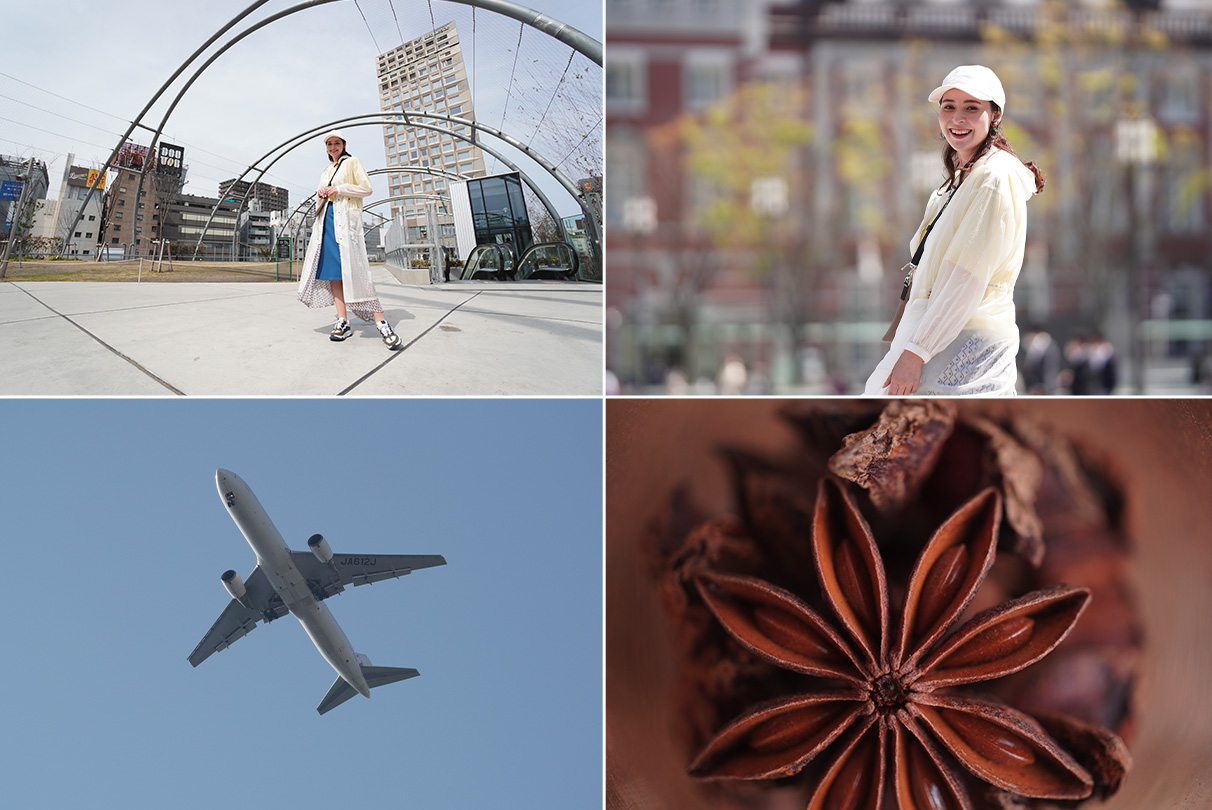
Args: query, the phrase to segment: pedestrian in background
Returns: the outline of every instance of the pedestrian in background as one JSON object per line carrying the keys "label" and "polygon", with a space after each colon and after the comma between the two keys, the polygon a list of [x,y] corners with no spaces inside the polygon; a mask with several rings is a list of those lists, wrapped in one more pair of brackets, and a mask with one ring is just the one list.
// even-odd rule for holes
{"label": "pedestrian in background", "polygon": [[1016,393],[1019,336],[1012,293],[1024,258],[1027,200],[1044,188],[1045,179],[1040,169],[1016,156],[1003,131],[1005,93],[999,78],[986,66],[961,66],[953,70],[927,99],[939,103],[938,118],[947,182],[931,194],[922,223],[910,244],[911,252],[923,247],[902,316],[887,353],[866,382],[865,395],[1011,395]]}
{"label": "pedestrian in background", "polygon": [[330,340],[343,341],[353,334],[346,315],[348,311],[367,321],[374,320],[385,345],[390,349],[398,348],[400,340],[384,317],[371,277],[362,224],[362,200],[372,192],[368,175],[360,161],[346,151],[346,139],[340,131],[333,131],[324,136],[324,142],[330,165],[322,174],[317,194],[317,212],[299,283],[298,298],[309,307],[320,308],[336,304],[337,320],[330,333]]}

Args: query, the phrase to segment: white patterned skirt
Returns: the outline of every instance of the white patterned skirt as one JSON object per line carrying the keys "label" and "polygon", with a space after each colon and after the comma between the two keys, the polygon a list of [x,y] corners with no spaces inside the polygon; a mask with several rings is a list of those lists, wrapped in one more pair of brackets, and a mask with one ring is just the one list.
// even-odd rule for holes
{"label": "white patterned skirt", "polygon": [[[934,355],[923,367],[919,388],[913,396],[1016,396],[1017,372],[1016,360],[1019,346],[1017,330],[1007,335],[994,336],[982,330],[965,329],[947,346]],[[884,384],[903,349],[903,341],[894,341],[892,347],[866,381],[864,396],[887,396]]]}

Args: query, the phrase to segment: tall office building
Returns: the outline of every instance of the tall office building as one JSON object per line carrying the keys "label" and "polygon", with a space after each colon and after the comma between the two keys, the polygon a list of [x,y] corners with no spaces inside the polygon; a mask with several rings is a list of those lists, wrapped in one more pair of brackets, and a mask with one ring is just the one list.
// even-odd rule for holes
{"label": "tall office building", "polygon": [[289,193],[287,189],[260,182],[253,184],[251,194],[249,194],[250,182],[241,180],[229,179],[219,182],[219,198],[227,198],[238,199],[247,195],[246,201],[259,200],[261,205],[260,210],[266,212],[289,210]]}
{"label": "tall office building", "polygon": [[[376,61],[382,111],[387,113],[426,112],[475,121],[469,82],[462,55],[456,24],[452,21],[426,34],[379,55]],[[448,196],[449,182],[454,178],[442,172],[481,177],[486,173],[481,149],[467,141],[421,127],[402,124],[384,127],[385,153],[389,169],[398,165],[402,171],[388,175],[388,192],[392,196],[391,215],[393,220],[403,217],[409,242],[426,241],[432,237],[425,232],[425,205],[436,196]],[[453,220],[446,204],[446,213],[439,216],[439,241],[454,246]],[[469,127],[431,118],[417,118],[416,123],[452,130],[461,135],[473,135]]]}

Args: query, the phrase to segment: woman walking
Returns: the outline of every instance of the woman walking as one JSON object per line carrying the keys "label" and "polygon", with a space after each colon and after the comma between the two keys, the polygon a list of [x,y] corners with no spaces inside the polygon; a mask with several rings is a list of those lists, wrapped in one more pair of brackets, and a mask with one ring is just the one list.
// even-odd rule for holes
{"label": "woman walking", "polygon": [[325,134],[324,141],[330,164],[323,172],[317,194],[317,214],[299,283],[298,298],[309,307],[318,308],[336,304],[337,320],[330,334],[331,341],[343,341],[353,334],[347,318],[347,310],[366,321],[374,320],[385,344],[390,349],[398,348],[400,340],[385,319],[371,277],[362,228],[362,199],[372,192],[368,176],[360,161],[345,150],[346,140],[338,130]]}
{"label": "woman walking", "polygon": [[1045,179],[1038,167],[1017,157],[1001,129],[1006,97],[999,78],[986,66],[961,66],[953,70],[927,100],[939,103],[938,120],[948,181],[930,196],[922,223],[909,247],[919,252],[906,305],[888,352],[866,382],[865,395],[1014,395],[1016,387],[1019,336],[1012,293],[1025,255],[1026,200],[1043,190]]}

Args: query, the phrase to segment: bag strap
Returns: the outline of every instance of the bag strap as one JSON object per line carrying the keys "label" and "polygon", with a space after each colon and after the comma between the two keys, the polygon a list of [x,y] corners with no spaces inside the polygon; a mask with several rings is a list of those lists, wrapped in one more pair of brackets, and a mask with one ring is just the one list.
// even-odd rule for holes
{"label": "bag strap", "polygon": [[912,263],[915,267],[919,264],[924,251],[924,247],[926,240],[935,226],[958,189],[953,190],[935,218],[927,228],[922,237],[912,259]]}
{"label": "bag strap", "polygon": [[348,156],[343,154],[342,157],[338,160],[328,181],[327,185],[332,185],[332,181],[335,177],[335,174],[339,171],[341,164],[345,161]]}
{"label": "bag strap", "polygon": [[958,187],[952,190],[951,194],[941,208],[935,218],[926,229],[910,262],[906,267],[907,272],[900,297],[902,301],[907,300],[911,285],[913,274],[923,255],[926,241],[935,226],[958,189]]}

